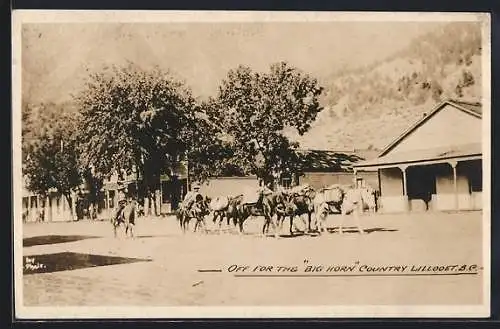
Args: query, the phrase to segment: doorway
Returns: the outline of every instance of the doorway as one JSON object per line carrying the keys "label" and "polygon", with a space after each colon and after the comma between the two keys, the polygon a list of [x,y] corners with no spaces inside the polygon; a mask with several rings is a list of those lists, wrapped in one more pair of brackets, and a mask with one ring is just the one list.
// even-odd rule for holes
{"label": "doorway", "polygon": [[432,166],[417,166],[413,167],[408,167],[406,171],[407,179],[407,195],[409,200],[413,200],[418,199],[423,200],[426,205],[426,209],[429,210],[429,203],[432,199],[432,195],[436,193],[436,177],[435,173],[432,169]]}

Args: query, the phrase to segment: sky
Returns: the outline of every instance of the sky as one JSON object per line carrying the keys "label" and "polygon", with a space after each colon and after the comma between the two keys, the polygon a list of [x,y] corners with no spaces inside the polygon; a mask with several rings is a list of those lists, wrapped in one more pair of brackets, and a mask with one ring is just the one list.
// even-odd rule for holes
{"label": "sky", "polygon": [[157,65],[171,72],[190,87],[194,95],[204,98],[215,94],[218,86],[229,70],[241,64],[249,66],[258,71],[267,71],[272,63],[284,60],[321,80],[343,68],[356,68],[384,58],[404,48],[412,39],[437,27],[444,23],[421,22],[308,22],[302,23],[270,22],[266,23],[95,23],[24,24],[22,36],[22,91],[24,100],[32,103],[52,101],[65,101],[79,91],[89,73],[97,71],[104,65],[125,63],[131,61],[145,68]]}

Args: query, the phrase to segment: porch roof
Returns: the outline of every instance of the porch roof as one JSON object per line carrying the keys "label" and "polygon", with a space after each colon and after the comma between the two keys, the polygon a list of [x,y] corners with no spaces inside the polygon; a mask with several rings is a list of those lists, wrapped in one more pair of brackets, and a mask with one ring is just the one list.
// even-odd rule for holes
{"label": "porch roof", "polygon": [[357,169],[369,168],[386,167],[393,165],[407,164],[432,163],[444,162],[447,160],[470,158],[480,158],[482,155],[482,147],[481,143],[472,143],[474,144],[459,145],[451,147],[443,147],[422,149],[405,152],[391,153],[371,160],[358,162],[353,165]]}

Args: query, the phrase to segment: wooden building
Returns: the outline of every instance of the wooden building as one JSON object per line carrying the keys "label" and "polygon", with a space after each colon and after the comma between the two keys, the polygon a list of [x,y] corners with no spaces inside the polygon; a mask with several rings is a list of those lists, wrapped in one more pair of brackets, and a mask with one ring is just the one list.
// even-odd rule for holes
{"label": "wooden building", "polygon": [[[358,162],[364,160],[370,154],[374,154],[370,150],[338,151],[316,150],[303,150],[299,152],[302,160],[303,172],[297,179],[298,185],[307,184],[316,189],[335,184],[348,185],[354,183],[353,165]],[[373,187],[378,187],[378,179],[376,170],[360,170],[357,177],[361,184],[367,184]]]}
{"label": "wooden building", "polygon": [[[297,173],[283,173],[277,179],[277,185],[286,190],[291,187],[303,184],[308,184],[315,189],[317,189],[334,184],[352,184],[355,178],[353,168],[353,164],[364,159],[360,154],[363,152],[315,150],[300,150],[298,154],[303,169],[301,174]],[[213,178],[201,185],[201,193],[210,197],[242,194],[249,190],[256,189],[259,185],[259,181],[257,177],[253,176],[245,176],[243,177],[233,176],[231,177],[221,177]],[[357,178],[363,184],[368,184],[374,187],[378,186],[377,170],[367,171],[359,172]]]}
{"label": "wooden building", "polygon": [[482,209],[482,111],[480,103],[471,103],[452,100],[447,100],[438,104],[429,112],[392,142],[374,159],[353,164],[356,170],[377,170],[379,182],[381,211],[388,212],[438,210],[477,210]]}

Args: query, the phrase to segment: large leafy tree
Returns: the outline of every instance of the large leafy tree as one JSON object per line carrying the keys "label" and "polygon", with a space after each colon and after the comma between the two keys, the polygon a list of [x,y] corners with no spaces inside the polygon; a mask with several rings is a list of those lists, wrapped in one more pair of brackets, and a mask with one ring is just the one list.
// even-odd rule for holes
{"label": "large leafy tree", "polygon": [[66,105],[44,104],[37,106],[29,106],[24,104],[22,117],[23,123],[22,139],[23,161],[23,176],[25,177],[28,189],[42,195],[47,195],[50,189],[57,189],[66,199],[70,206],[72,205],[71,193],[79,187],[82,181],[79,169],[78,156],[76,149],[76,119],[77,113],[70,109]]}
{"label": "large leafy tree", "polygon": [[210,132],[201,129],[207,129],[202,112],[187,88],[168,73],[156,68],[144,70],[132,63],[125,66],[113,66],[97,74],[91,75],[85,88],[76,98],[82,117],[78,128],[82,165],[86,167],[93,166],[96,177],[104,178],[114,172],[130,174],[136,174],[141,183],[139,191],[143,196],[153,198],[162,174],[171,175],[173,171],[186,156],[200,157],[206,150],[206,136],[210,136]]}
{"label": "large leafy tree", "polygon": [[216,99],[212,100],[208,113],[212,121],[220,123],[220,131],[230,142],[233,153],[232,158],[234,162],[248,173],[255,174],[266,183],[273,183],[275,177],[286,171],[300,171],[300,162],[294,150],[299,146],[287,138],[285,131],[290,128],[302,135],[309,129],[311,123],[322,109],[319,103],[319,97],[323,90],[316,79],[283,62],[272,64],[269,72],[263,73],[258,73],[245,66],[241,66],[229,72],[227,78],[223,81]]}

